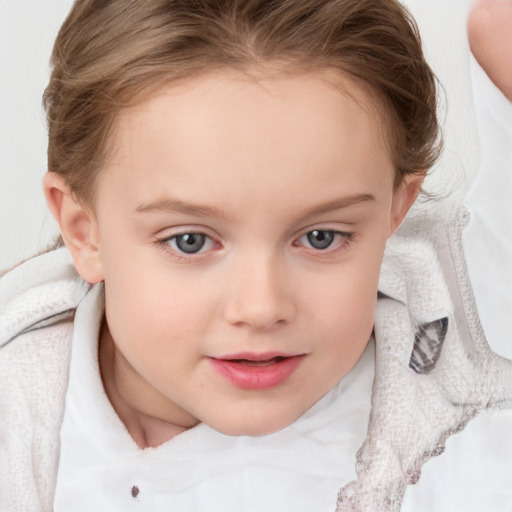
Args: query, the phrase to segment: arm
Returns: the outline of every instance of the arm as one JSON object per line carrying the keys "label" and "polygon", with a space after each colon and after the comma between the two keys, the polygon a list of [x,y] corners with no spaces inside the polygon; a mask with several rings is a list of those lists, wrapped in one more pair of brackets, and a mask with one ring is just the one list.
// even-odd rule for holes
{"label": "arm", "polygon": [[512,100],[512,0],[478,0],[471,10],[468,20],[468,36],[471,50],[475,58],[491,79],[507,98]]}

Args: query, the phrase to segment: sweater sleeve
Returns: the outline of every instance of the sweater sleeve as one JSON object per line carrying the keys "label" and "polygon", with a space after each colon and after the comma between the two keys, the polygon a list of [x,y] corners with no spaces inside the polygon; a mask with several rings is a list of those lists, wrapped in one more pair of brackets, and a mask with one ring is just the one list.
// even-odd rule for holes
{"label": "sweater sleeve", "polygon": [[0,350],[0,511],[25,512],[29,511],[48,512],[53,509],[53,499],[59,456],[59,436],[67,387],[73,323],[70,319],[63,322],[22,335]]}

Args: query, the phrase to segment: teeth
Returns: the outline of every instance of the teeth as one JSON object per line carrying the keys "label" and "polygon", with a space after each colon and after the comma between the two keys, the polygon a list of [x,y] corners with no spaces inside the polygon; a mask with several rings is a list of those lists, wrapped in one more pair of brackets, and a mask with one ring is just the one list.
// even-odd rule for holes
{"label": "teeth", "polygon": [[255,366],[262,367],[269,366],[273,364],[275,364],[283,360],[284,358],[280,356],[271,359],[258,361],[254,360],[249,360],[243,359],[233,360],[231,361],[237,363],[242,364],[248,366]]}

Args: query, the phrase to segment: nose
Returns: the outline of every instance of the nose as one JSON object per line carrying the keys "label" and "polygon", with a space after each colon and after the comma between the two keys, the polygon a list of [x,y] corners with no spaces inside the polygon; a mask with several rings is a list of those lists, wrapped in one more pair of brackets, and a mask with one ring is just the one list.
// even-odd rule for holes
{"label": "nose", "polygon": [[274,258],[262,256],[258,257],[254,256],[244,261],[232,275],[229,297],[226,301],[224,315],[228,323],[237,326],[246,326],[256,330],[267,330],[278,325],[288,324],[293,318],[296,312],[296,306],[292,291],[288,285],[283,266]]}

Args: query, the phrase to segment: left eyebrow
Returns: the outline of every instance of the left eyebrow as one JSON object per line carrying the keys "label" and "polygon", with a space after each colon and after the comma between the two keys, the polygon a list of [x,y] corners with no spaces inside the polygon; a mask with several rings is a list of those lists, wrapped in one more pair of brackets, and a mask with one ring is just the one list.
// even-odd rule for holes
{"label": "left eyebrow", "polygon": [[227,219],[229,217],[227,213],[215,207],[203,205],[198,205],[171,198],[163,198],[150,202],[146,202],[139,205],[135,210],[136,213],[162,212],[165,213],[180,213],[193,216],[219,218]]}
{"label": "left eyebrow", "polygon": [[328,202],[312,208],[303,213],[303,217],[310,217],[335,210],[342,209],[357,205],[362,203],[371,202],[375,202],[375,197],[370,194],[356,194],[356,195],[344,197],[345,198],[338,198]]}

